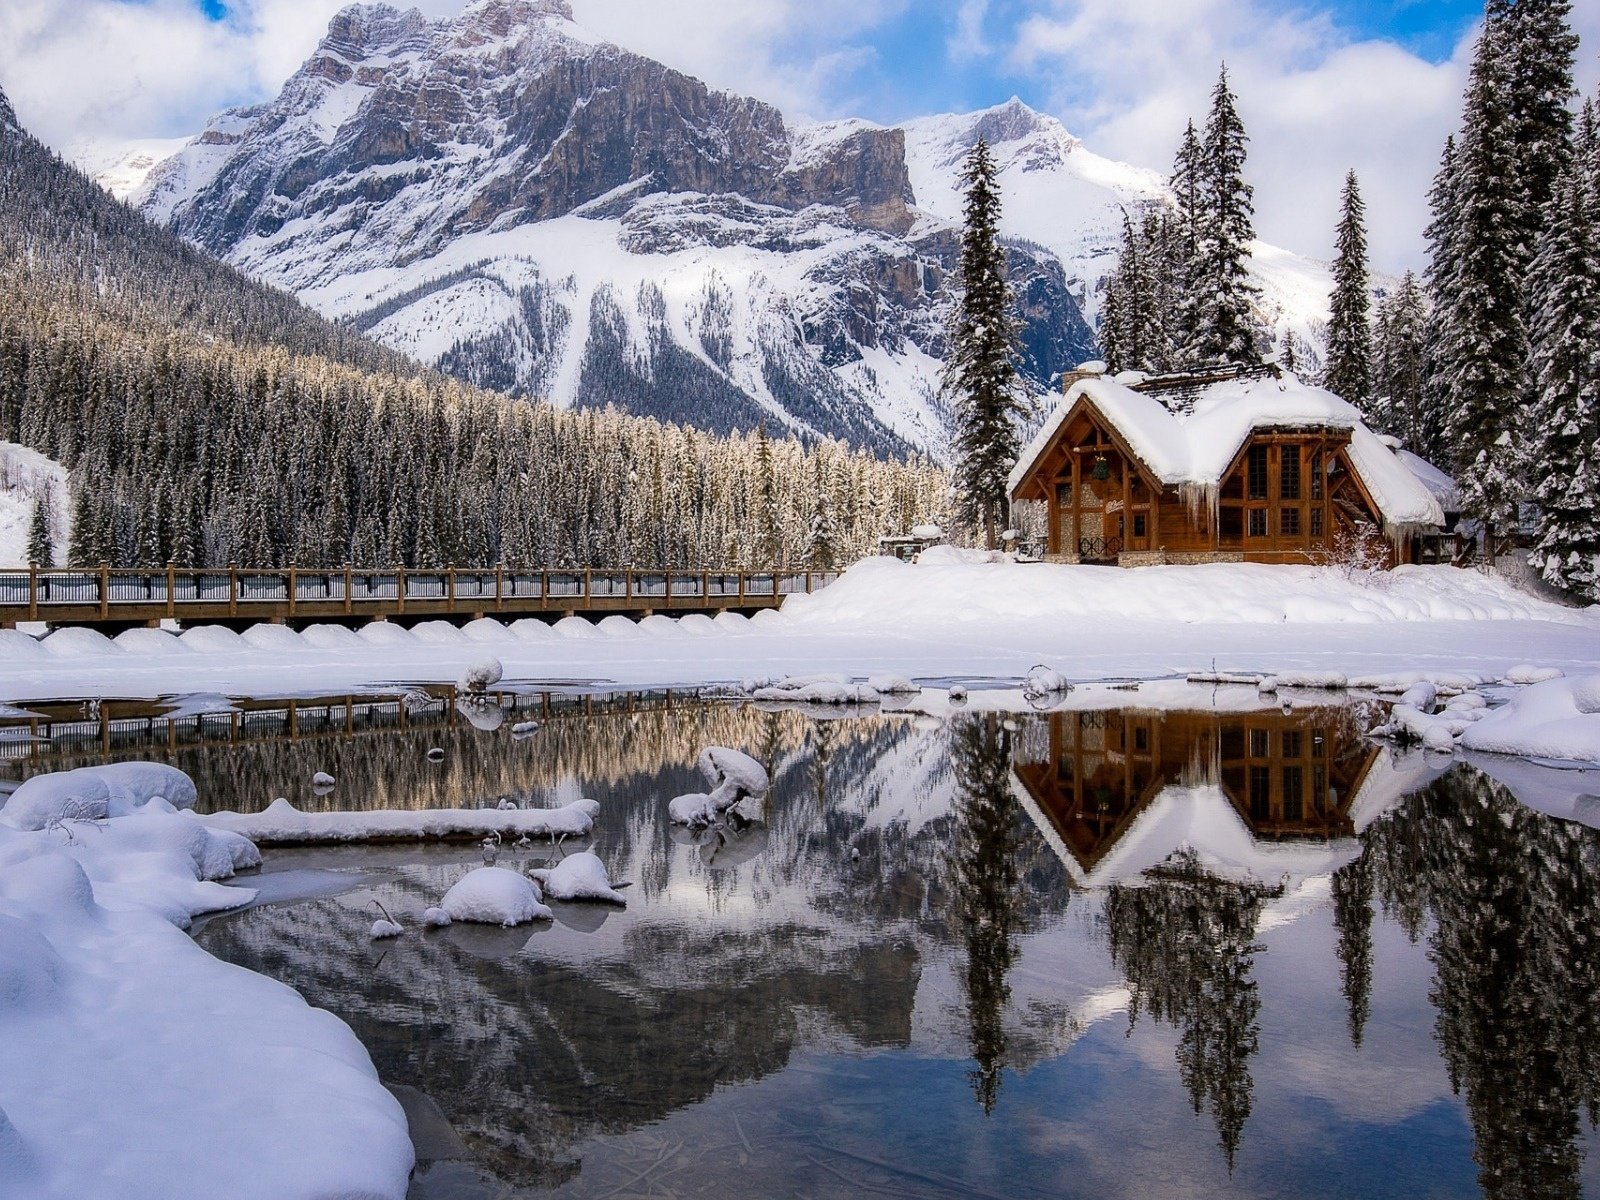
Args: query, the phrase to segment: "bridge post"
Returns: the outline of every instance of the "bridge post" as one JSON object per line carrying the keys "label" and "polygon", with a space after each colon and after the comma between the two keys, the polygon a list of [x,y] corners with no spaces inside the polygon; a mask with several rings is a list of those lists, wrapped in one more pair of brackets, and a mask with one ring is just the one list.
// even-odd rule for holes
{"label": "bridge post", "polygon": [[738,595],[740,607],[744,607],[746,598],[747,584],[747,573],[742,570],[738,572]]}
{"label": "bridge post", "polygon": [[298,584],[298,569],[292,562],[287,575],[288,610],[290,617],[294,616],[296,612]]}
{"label": "bridge post", "polygon": [[448,610],[453,616],[456,609],[456,572],[452,565],[447,564],[446,571],[447,593]]}
{"label": "bridge post", "polygon": [[663,608],[670,613],[673,607],[672,572],[669,570],[664,572],[664,597]]}
{"label": "bridge post", "polygon": [[99,566],[99,584],[100,616],[102,620],[107,619],[109,615],[109,565],[103,561]]}
{"label": "bridge post", "polygon": [[701,597],[704,604],[707,608],[711,608],[711,597],[709,589],[709,580],[710,574],[709,570],[702,571],[702,576],[700,584],[701,588]]}
{"label": "bridge post", "polygon": [[231,562],[228,566],[229,586],[229,595],[228,600],[230,617],[237,616],[239,595],[239,583],[236,565]]}
{"label": "bridge post", "polygon": [[166,579],[167,617],[176,619],[175,598],[175,563],[170,558],[166,564]]}
{"label": "bridge post", "polygon": [[583,576],[583,599],[588,602],[592,606],[593,599],[592,582],[592,568],[586,567]]}
{"label": "bridge post", "polygon": [[406,589],[405,568],[399,565],[396,569],[397,589],[397,610],[398,614],[404,614],[405,610]]}
{"label": "bridge post", "polygon": [[634,596],[634,573],[632,569],[628,569],[624,571],[625,586],[625,600],[629,603],[630,607]]}
{"label": "bridge post", "polygon": [[37,562],[30,561],[29,566],[29,621],[37,620],[38,610],[38,575],[39,567]]}
{"label": "bridge post", "polygon": [[550,607],[549,586],[549,571],[544,569],[541,573],[540,592],[541,608],[546,610]]}
{"label": "bridge post", "polygon": [[503,565],[498,565],[495,571],[495,600],[497,612],[502,612],[504,608],[503,581],[504,570]]}
{"label": "bridge post", "polygon": [[347,561],[344,565],[344,577],[345,581],[344,594],[344,610],[347,615],[351,614],[353,610],[353,571],[352,564]]}

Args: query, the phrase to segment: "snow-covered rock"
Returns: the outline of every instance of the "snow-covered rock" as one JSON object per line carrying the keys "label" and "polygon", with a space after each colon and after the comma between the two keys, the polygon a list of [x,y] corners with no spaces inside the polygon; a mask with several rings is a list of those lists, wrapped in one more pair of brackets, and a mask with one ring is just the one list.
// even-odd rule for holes
{"label": "snow-covered rock", "polygon": [[504,671],[502,663],[497,658],[488,658],[470,665],[463,670],[458,680],[458,686],[461,691],[480,694],[501,681]]}
{"label": "snow-covered rock", "polygon": [[552,911],[542,902],[536,885],[518,872],[503,867],[485,866],[471,871],[448,890],[438,906],[452,921],[494,924],[509,927],[553,916]]}
{"label": "snow-covered rock", "polygon": [[578,901],[591,900],[623,905],[627,898],[613,886],[603,862],[593,853],[581,852],[563,858],[554,868],[530,870],[530,876],[541,884],[545,897],[562,901]]}
{"label": "snow-covered rock", "polygon": [[1065,675],[1059,671],[1041,664],[1033,667],[1024,679],[1023,686],[1024,695],[1032,701],[1044,700],[1049,697],[1066,693],[1072,689],[1072,685]]}
{"label": "snow-covered rock", "polygon": [[447,927],[453,922],[450,914],[441,907],[434,906],[425,909],[422,915],[423,925],[428,928],[442,928]]}
{"label": "snow-covered rock", "polygon": [[868,705],[881,703],[882,695],[869,684],[857,683],[841,675],[815,675],[794,677],[756,687],[750,692],[753,700],[769,703],[827,705]]}
{"label": "snow-covered rock", "polygon": [[325,791],[333,789],[337,782],[334,776],[326,772],[318,771],[312,777],[311,783],[313,788],[320,791]]}
{"label": "snow-covered rock", "polygon": [[386,940],[401,936],[404,932],[403,927],[394,921],[385,918],[381,918],[374,921],[371,927],[370,935],[373,940]]}
{"label": "snow-covered rock", "polygon": [[710,793],[692,793],[677,797],[669,802],[669,818],[675,824],[698,829],[713,824],[743,799],[763,796],[770,785],[769,777],[764,767],[748,755],[723,747],[710,747],[703,751],[698,760],[699,768],[713,789]]}

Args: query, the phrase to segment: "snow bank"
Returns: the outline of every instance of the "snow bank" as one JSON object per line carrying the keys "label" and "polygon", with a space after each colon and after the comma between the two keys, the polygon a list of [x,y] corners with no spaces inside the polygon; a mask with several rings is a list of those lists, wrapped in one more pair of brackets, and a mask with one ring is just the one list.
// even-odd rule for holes
{"label": "snow bank", "polygon": [[193,653],[193,648],[172,633],[162,629],[134,628],[122,632],[112,640],[119,649],[132,654],[159,655]]}
{"label": "snow bank", "polygon": [[1369,578],[1349,576],[1335,568],[1222,563],[1149,567],[1134,571],[1095,566],[1042,564],[912,565],[879,556],[853,565],[837,582],[814,594],[790,596],[781,611],[798,632],[832,626],[897,633],[985,626],[1058,638],[1063,623],[1078,620],[1200,624],[1362,623],[1527,620],[1600,628],[1600,611],[1567,609],[1524,594],[1499,577],[1449,567],[1407,566]]}
{"label": "snow bank", "polygon": [[537,889],[531,881],[517,872],[506,868],[487,866],[472,870],[446,892],[438,907],[453,921],[495,924],[509,927],[553,916],[552,911],[542,903]]}
{"label": "snow bank", "polygon": [[175,808],[192,808],[196,800],[195,784],[185,772],[161,763],[128,762],[37,775],[21,784],[0,807],[0,822],[18,830],[38,831],[65,820],[99,820],[128,815],[159,796]]}
{"label": "snow bank", "polygon": [[541,885],[545,897],[563,901],[580,901],[589,900],[626,905],[626,897],[613,886],[605,866],[597,856],[589,852],[581,852],[566,857],[554,868],[532,870],[529,875]]}
{"label": "snow bank", "polygon": [[1600,764],[1600,676],[1592,675],[1568,679],[1560,678],[1534,684],[1516,694],[1507,704],[1485,715],[1461,736],[1461,746],[1474,751],[1543,759]]}
{"label": "snow bank", "polygon": [[323,650],[360,652],[370,648],[370,644],[361,637],[355,630],[336,625],[312,625],[301,632],[302,639],[311,648]]}
{"label": "snow bank", "polygon": [[[257,859],[246,841],[208,827],[158,801],[132,816],[111,818],[100,827],[24,832],[0,825],[0,1193],[12,1200],[192,1200],[324,1200],[334,1196],[403,1200],[413,1156],[404,1112],[379,1081],[365,1050],[343,1022],[306,1004],[292,989],[213,958],[181,931],[194,916],[247,903],[255,893],[215,882]],[[204,1129],[226,1129],[226,1137],[195,1136]]]}
{"label": "snow bank", "polygon": [[386,841],[470,840],[497,833],[507,837],[554,838],[585,837],[592,831],[600,806],[595,800],[581,799],[556,809],[488,810],[382,810],[362,812],[303,812],[281,797],[259,814],[217,813],[195,818],[210,827],[236,832],[261,845],[304,845]]}
{"label": "snow bank", "polygon": [[840,706],[847,705],[873,705],[881,703],[882,695],[870,685],[854,682],[843,675],[814,675],[793,677],[766,683],[751,689],[751,698],[759,702]]}
{"label": "snow bank", "polygon": [[470,622],[460,630],[467,641],[489,644],[496,643],[513,643],[517,640],[515,635],[502,623],[491,618],[480,618]]}

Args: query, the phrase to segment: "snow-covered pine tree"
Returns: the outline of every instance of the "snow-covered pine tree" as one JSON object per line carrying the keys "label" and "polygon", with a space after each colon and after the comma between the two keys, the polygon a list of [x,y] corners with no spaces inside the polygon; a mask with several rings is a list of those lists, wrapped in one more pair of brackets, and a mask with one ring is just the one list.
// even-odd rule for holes
{"label": "snow-covered pine tree", "polygon": [[41,489],[35,497],[31,516],[27,548],[29,562],[43,568],[54,568],[55,562],[53,530],[55,523],[55,509],[53,483],[46,479]]}
{"label": "snow-covered pine tree", "polygon": [[1441,309],[1447,436],[1466,514],[1484,523],[1491,555],[1494,530],[1510,528],[1517,521],[1524,465],[1515,431],[1526,427],[1527,340],[1524,323],[1523,220],[1507,82],[1503,22],[1490,21],[1481,34],[1470,77],[1461,141],[1455,153],[1450,188],[1453,207],[1449,308]]}
{"label": "snow-covered pine tree", "polygon": [[1135,368],[1139,360],[1137,307],[1141,298],[1136,296],[1141,246],[1130,217],[1124,212],[1122,241],[1116,266],[1108,278],[1100,328],[1100,343],[1102,356],[1112,371],[1121,371]]}
{"label": "snow-covered pine tree", "polygon": [[952,316],[942,389],[953,416],[954,486],[958,502],[958,520],[981,532],[989,549],[997,548],[1008,508],[1008,476],[1020,453],[1019,423],[1028,407],[1016,366],[1017,341],[1005,251],[998,238],[1001,207],[997,168],[986,141],[980,138],[969,154],[962,174],[965,186],[964,225],[957,281],[960,291]]}
{"label": "snow-covered pine tree", "polygon": [[1357,176],[1353,170],[1347,174],[1342,199],[1342,213],[1337,232],[1327,356],[1323,387],[1351,403],[1364,408],[1371,397],[1372,367],[1371,303],[1364,207]]}
{"label": "snow-covered pine tree", "polygon": [[1529,277],[1529,292],[1535,303],[1531,336],[1536,393],[1530,430],[1537,430],[1533,491],[1540,510],[1537,545],[1530,560],[1549,583],[1592,602],[1600,598],[1600,221],[1595,184],[1586,169],[1570,167],[1558,183]]}
{"label": "snow-covered pine tree", "polygon": [[1410,450],[1434,462],[1439,454],[1439,428],[1424,397],[1426,350],[1428,331],[1428,305],[1421,286],[1415,275],[1408,270],[1397,290],[1382,303],[1377,323],[1377,352],[1375,358],[1374,405],[1368,415],[1375,428],[1399,438]]}
{"label": "snow-covered pine tree", "polygon": [[1192,284],[1200,307],[1189,356],[1193,362],[1221,361],[1251,365],[1260,362],[1259,333],[1252,308],[1259,290],[1249,282],[1250,247],[1253,240],[1253,188],[1243,179],[1248,140],[1224,66],[1213,92],[1212,107],[1202,144],[1202,206],[1199,217],[1197,270]]}
{"label": "snow-covered pine tree", "polygon": [[1421,422],[1438,431],[1434,456],[1412,448],[1445,469],[1454,469],[1454,450],[1446,433],[1455,338],[1451,332],[1457,309],[1456,212],[1456,142],[1453,135],[1447,139],[1429,196],[1431,220],[1426,230],[1430,261],[1425,274],[1427,295],[1433,318],[1428,325],[1424,351],[1424,378]]}
{"label": "snow-covered pine tree", "polygon": [[1166,366],[1176,368],[1193,365],[1202,320],[1201,233],[1208,194],[1205,149],[1192,119],[1187,124],[1176,155],[1170,184],[1176,201],[1166,262],[1167,278],[1175,303],[1167,310],[1172,359]]}
{"label": "snow-covered pine tree", "polygon": [[1532,252],[1538,232],[1562,174],[1572,158],[1574,66],[1579,40],[1570,27],[1571,1],[1563,0],[1492,0],[1487,17],[1504,24],[1511,117],[1510,144],[1518,160],[1517,183],[1521,189],[1528,251]]}
{"label": "snow-covered pine tree", "polygon": [[807,542],[806,563],[811,570],[833,571],[839,564],[838,532],[835,519],[832,493],[833,481],[825,458],[819,453],[815,458],[816,466],[812,487],[813,504]]}

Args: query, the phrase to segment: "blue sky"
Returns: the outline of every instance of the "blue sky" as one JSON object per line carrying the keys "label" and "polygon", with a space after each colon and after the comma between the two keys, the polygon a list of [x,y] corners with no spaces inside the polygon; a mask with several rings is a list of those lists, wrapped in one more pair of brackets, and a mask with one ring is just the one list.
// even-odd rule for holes
{"label": "blue sky", "polygon": [[[1444,139],[1456,126],[1472,30],[1481,11],[1481,0],[569,0],[578,21],[596,33],[722,87],[773,102],[793,117],[861,116],[888,123],[940,111],[964,111],[1002,103],[1014,94],[1060,120],[1099,154],[1165,171],[1185,120],[1202,116],[1220,61],[1228,61],[1252,143],[1251,178],[1257,189],[1258,230],[1267,239],[1314,257],[1329,254],[1340,182],[1355,167],[1367,193],[1375,263],[1394,272],[1423,263],[1424,198]],[[343,0],[0,0],[0,81],[26,123],[54,146],[191,135],[223,107],[272,97],[313,48]],[[1579,0],[1573,19],[1585,41],[1581,84],[1591,95],[1600,74],[1600,1]],[[392,0],[437,16],[459,11],[465,0]]]}

